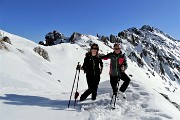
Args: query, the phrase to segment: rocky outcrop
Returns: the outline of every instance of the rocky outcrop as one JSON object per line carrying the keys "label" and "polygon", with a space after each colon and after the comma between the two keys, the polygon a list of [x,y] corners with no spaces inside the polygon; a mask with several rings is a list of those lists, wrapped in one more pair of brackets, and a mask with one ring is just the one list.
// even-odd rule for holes
{"label": "rocky outcrop", "polygon": [[50,61],[48,54],[49,53],[42,48],[40,47],[36,47],[35,46],[34,51],[44,58],[46,60]]}
{"label": "rocky outcrop", "polygon": [[153,31],[153,27],[152,27],[148,25],[146,25],[142,26],[143,27],[139,30],[146,30],[152,32]]}
{"label": "rocky outcrop", "polygon": [[144,64],[141,58],[138,57],[135,52],[131,52],[129,56],[127,56],[131,59],[132,59],[137,62],[137,63],[139,67],[143,67],[144,65]]}
{"label": "rocky outcrop", "polygon": [[8,49],[4,42],[11,44],[11,42],[9,38],[10,37],[4,36],[6,37],[1,37],[0,40],[0,50],[4,50],[2,49],[7,50],[8,50]]}
{"label": "rocky outcrop", "polygon": [[[180,56],[179,53],[174,51],[179,51],[179,46],[180,42],[174,39],[167,34],[160,30],[154,27],[147,25],[143,25],[140,29],[133,27],[126,30],[124,30],[118,33],[118,36],[121,40],[125,47],[124,47],[128,57],[133,61],[137,63],[140,66],[147,66],[152,69],[149,71],[154,71],[158,73],[161,76],[166,76],[170,78],[171,80],[176,81],[180,83],[180,75],[178,71],[180,71],[180,67],[179,62],[177,58]],[[128,48],[127,50],[127,46],[129,46]]]}
{"label": "rocky outcrop", "polygon": [[70,42],[74,42],[78,39],[77,38],[82,36],[82,34],[75,32],[74,32],[69,39]]}
{"label": "rocky outcrop", "polygon": [[128,35],[126,30],[123,31],[118,33],[118,37],[123,38],[127,38]]}
{"label": "rocky outcrop", "polygon": [[2,49],[8,50],[7,46],[5,45],[3,40],[0,40],[0,50],[4,50]]}
{"label": "rocky outcrop", "polygon": [[115,38],[117,37],[111,34],[110,37],[110,41],[111,43],[115,43],[117,39]]}
{"label": "rocky outcrop", "polygon": [[50,46],[58,44],[61,44],[63,40],[67,39],[66,38],[63,34],[55,30],[52,32],[50,32],[45,35],[45,43],[42,41],[39,42],[40,45]]}
{"label": "rocky outcrop", "polygon": [[179,106],[176,102],[172,102],[169,98],[168,95],[162,93],[158,93],[160,94],[171,103],[180,111],[180,104]]}
{"label": "rocky outcrop", "polygon": [[4,36],[6,37],[3,37],[2,41],[3,39],[3,41],[8,43],[11,44],[11,42],[9,38],[10,37]]}

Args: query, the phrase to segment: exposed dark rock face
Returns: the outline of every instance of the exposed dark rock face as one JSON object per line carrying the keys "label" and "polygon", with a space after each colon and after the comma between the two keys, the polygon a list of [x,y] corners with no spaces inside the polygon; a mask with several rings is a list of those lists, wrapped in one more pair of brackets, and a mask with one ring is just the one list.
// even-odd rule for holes
{"label": "exposed dark rock face", "polygon": [[45,59],[49,61],[50,61],[48,54],[49,53],[42,48],[40,47],[36,47],[35,46],[34,51],[44,58]]}

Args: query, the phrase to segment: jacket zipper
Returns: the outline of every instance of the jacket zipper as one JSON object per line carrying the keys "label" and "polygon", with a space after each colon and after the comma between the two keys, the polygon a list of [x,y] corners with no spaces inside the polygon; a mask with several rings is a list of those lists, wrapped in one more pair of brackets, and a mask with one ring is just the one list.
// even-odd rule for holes
{"label": "jacket zipper", "polygon": [[94,74],[95,76],[95,65],[93,57],[92,56],[93,66]]}
{"label": "jacket zipper", "polygon": [[119,54],[117,58],[116,56],[116,67],[117,77],[118,75],[118,71],[117,66],[118,68],[117,63],[118,63],[117,59],[118,59],[120,55]]}

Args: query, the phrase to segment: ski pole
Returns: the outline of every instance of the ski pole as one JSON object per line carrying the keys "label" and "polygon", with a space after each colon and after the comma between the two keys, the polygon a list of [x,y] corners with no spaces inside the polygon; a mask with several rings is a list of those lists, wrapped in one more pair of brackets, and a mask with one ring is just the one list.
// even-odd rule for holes
{"label": "ski pole", "polygon": [[[76,67],[76,71],[73,84],[71,92],[69,101],[68,106],[69,109],[71,99],[74,86],[76,78],[77,73],[77,69]],[[78,62],[78,66],[79,64],[81,62]]]}
{"label": "ski pole", "polygon": [[76,89],[75,95],[74,99],[75,97],[74,108],[76,105],[76,101],[79,95],[78,91],[77,93],[79,80],[80,68],[79,70],[78,77]]}

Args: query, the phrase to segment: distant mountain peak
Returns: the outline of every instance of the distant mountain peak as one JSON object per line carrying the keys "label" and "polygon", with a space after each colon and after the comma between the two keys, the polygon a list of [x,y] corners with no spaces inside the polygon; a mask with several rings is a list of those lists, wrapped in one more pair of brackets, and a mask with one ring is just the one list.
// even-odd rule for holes
{"label": "distant mountain peak", "polygon": [[142,30],[146,30],[152,32],[154,30],[153,27],[152,27],[149,25],[144,25],[139,29]]}

